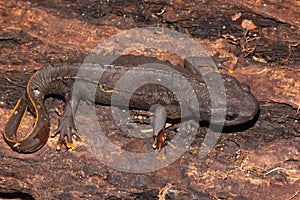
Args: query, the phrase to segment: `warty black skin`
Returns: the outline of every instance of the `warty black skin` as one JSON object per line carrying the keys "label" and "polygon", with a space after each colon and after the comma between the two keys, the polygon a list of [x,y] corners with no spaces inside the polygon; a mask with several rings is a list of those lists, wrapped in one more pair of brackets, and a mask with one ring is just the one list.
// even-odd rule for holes
{"label": "warty black skin", "polygon": [[[64,114],[61,116],[59,126],[54,134],[60,134],[59,145],[66,144],[67,148],[74,148],[72,141],[72,136],[77,134],[75,129],[73,112],[74,114],[80,100],[91,101],[99,104],[110,105],[113,94],[116,100],[114,106],[124,106],[124,97],[131,91],[115,89],[115,85],[122,76],[127,72],[129,68],[121,65],[77,64],[60,64],[62,65],[49,66],[42,69],[35,73],[30,79],[27,85],[25,97],[21,97],[11,114],[4,131],[4,137],[6,141],[13,150],[22,153],[31,153],[40,149],[47,141],[49,136],[50,126],[48,113],[44,105],[45,97],[50,94],[60,95],[64,98],[66,102]],[[202,77],[188,69],[173,67],[180,72],[180,76],[172,71],[165,71],[158,68],[137,68],[133,73],[134,77],[147,77],[148,75],[157,77],[167,80],[177,77],[184,77],[192,87],[193,91],[184,88],[179,90],[185,98],[179,101],[175,94],[165,87],[157,84],[147,84],[134,91],[130,96],[130,108],[147,110],[154,108],[154,117],[153,128],[155,137],[163,129],[167,118],[190,117],[196,117],[201,120],[205,120],[209,121],[211,117],[211,101],[208,89],[206,83]],[[251,93],[249,87],[240,83],[234,78],[225,74],[220,74],[225,88],[227,108],[224,125],[228,126],[242,124],[252,119],[256,114],[259,108],[258,102]],[[35,124],[31,132],[22,140],[17,140],[16,136],[24,114],[25,114],[28,106],[36,118]],[[184,117],[181,112],[182,107],[187,110]],[[218,73],[212,72],[207,75],[214,77]],[[79,77],[78,69],[85,69]],[[72,88],[76,80],[76,91]],[[190,95],[195,94],[197,102]],[[98,73],[103,74],[99,79]],[[147,60],[141,65],[150,61]],[[97,92],[93,94],[93,89]],[[158,144],[158,146],[163,146],[163,144]],[[163,64],[160,60],[158,63]]]}

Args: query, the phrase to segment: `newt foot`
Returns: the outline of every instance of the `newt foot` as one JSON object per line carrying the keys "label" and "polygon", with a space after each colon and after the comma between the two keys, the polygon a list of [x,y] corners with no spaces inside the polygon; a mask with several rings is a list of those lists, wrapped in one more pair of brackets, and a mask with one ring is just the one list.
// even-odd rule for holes
{"label": "newt foot", "polygon": [[54,137],[59,134],[59,137],[56,148],[57,151],[61,150],[61,146],[64,145],[65,145],[67,149],[72,149],[74,152],[75,148],[75,147],[73,143],[73,136],[75,136],[77,140],[82,140],[80,136],[77,133],[77,129],[76,129],[74,124],[72,125],[71,125],[67,123],[60,123],[59,127],[52,133],[51,132],[51,137]]}

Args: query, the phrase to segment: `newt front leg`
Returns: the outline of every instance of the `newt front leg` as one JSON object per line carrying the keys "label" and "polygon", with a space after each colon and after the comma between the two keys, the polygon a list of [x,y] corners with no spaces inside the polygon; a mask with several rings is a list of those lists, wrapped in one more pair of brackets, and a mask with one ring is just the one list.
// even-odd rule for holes
{"label": "newt front leg", "polygon": [[161,150],[165,144],[166,143],[166,139],[167,137],[166,132],[164,129],[167,117],[167,114],[165,108],[161,105],[155,105],[153,106],[154,110],[154,114],[153,127],[153,135],[154,139],[153,148],[157,150]]}

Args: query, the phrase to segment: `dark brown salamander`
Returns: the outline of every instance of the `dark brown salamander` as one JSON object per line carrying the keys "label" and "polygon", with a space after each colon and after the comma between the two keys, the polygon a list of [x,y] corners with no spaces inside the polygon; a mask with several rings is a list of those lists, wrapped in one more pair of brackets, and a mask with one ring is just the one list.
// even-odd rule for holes
{"label": "dark brown salamander", "polygon": [[[49,136],[50,126],[48,113],[44,105],[45,97],[50,94],[60,95],[65,99],[66,103],[64,113],[60,119],[59,126],[54,134],[60,134],[59,145],[66,144],[67,148],[74,148],[72,141],[72,136],[76,134],[73,115],[80,100],[91,101],[99,104],[108,105],[112,105],[111,98],[114,98],[113,106],[117,106],[121,107],[126,106],[124,101],[130,96],[129,108],[148,110],[151,108],[154,112],[153,133],[156,138],[156,149],[162,149],[166,138],[164,133],[164,129],[166,118],[195,117],[201,120],[205,120],[209,121],[211,118],[211,98],[207,83],[204,78],[213,82],[216,77],[220,76],[225,89],[226,98],[219,97],[218,88],[213,88],[217,100],[213,102],[217,109],[225,105],[226,110],[224,123],[226,126],[242,124],[252,119],[256,114],[259,107],[257,101],[251,93],[249,87],[240,83],[234,78],[228,75],[211,72],[203,76],[193,70],[172,66],[173,70],[162,70],[158,64],[171,65],[167,63],[150,58],[150,59],[143,58],[135,64],[147,64],[147,67],[140,67],[132,68],[128,63],[124,66],[117,64],[108,65],[94,64],[65,64],[45,67],[34,74],[28,82],[25,96],[21,97],[11,114],[4,131],[4,138],[11,148],[16,151],[22,153],[30,153],[39,150],[47,141]],[[36,118],[34,126],[29,134],[21,140],[16,139],[19,127],[28,107]],[[119,86],[115,86],[119,79],[126,77]],[[171,83],[173,89],[168,88],[162,83]],[[133,62],[138,58],[133,56],[126,59]],[[153,67],[146,63],[157,63]],[[129,68],[132,75],[127,78]],[[135,86],[134,92],[129,89]],[[148,82],[154,78],[156,82]],[[134,84],[140,84],[142,86],[138,87]],[[149,84],[141,84],[143,81]],[[134,78],[139,78],[136,82]],[[223,104],[225,99],[227,104]],[[156,84],[160,82],[163,84]],[[220,88],[220,95],[222,91]]]}

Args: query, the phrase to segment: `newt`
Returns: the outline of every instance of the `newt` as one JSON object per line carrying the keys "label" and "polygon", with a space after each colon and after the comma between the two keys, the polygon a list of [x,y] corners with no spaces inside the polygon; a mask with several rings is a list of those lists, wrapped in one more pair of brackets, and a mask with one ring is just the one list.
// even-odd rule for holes
{"label": "newt", "polygon": [[[127,98],[129,92],[131,92],[130,97],[129,107],[135,109],[148,110],[154,108],[153,133],[155,140],[154,148],[160,150],[164,145],[166,138],[166,134],[164,128],[167,118],[195,117],[200,120],[209,121],[211,117],[211,101],[207,84],[201,75],[196,73],[188,67],[186,68],[171,66],[176,70],[165,71],[158,68],[150,68],[148,69],[136,67],[133,73],[135,77],[153,76],[166,80],[171,80],[179,75],[173,71],[179,70],[180,78],[183,77],[192,87],[192,92],[185,89],[179,88],[177,92],[181,93],[184,98],[180,99],[169,89],[162,85],[150,83],[142,86],[132,92],[125,89],[116,89],[115,87],[120,78],[131,68],[129,63],[122,64],[122,60],[109,65],[88,63],[58,64],[47,66],[38,71],[29,79],[24,96],[20,98],[15,107],[12,111],[6,124],[3,135],[8,145],[14,150],[20,153],[32,153],[38,150],[44,146],[48,139],[50,134],[50,127],[49,116],[44,104],[45,98],[51,94],[62,96],[65,101],[64,113],[59,120],[59,125],[53,135],[59,134],[58,149],[64,144],[68,148],[74,149],[72,138],[74,136],[78,136],[74,121],[74,115],[78,105],[81,100],[88,101],[103,105],[111,105],[111,99],[114,94],[115,102],[113,106],[124,106],[124,98]],[[227,126],[243,124],[253,119],[258,112],[259,106],[258,102],[252,94],[248,86],[240,83],[233,77],[229,75],[216,72],[212,72],[207,75],[213,77],[214,75],[219,74],[224,85],[226,98],[226,109],[224,125]],[[25,114],[28,108],[35,117],[35,122],[31,132],[27,134],[25,138],[17,139],[18,132]],[[144,64],[156,62],[162,64],[167,63],[153,58],[150,59],[138,57],[141,59],[135,64]],[[133,61],[138,58],[134,56],[129,57],[122,56],[123,60]],[[186,116],[182,116],[182,106],[186,109]],[[75,82],[80,83],[75,91],[73,87]],[[93,95],[93,88],[97,88],[96,89]],[[100,73],[101,77],[95,76]],[[195,98],[191,97],[193,93]]]}

